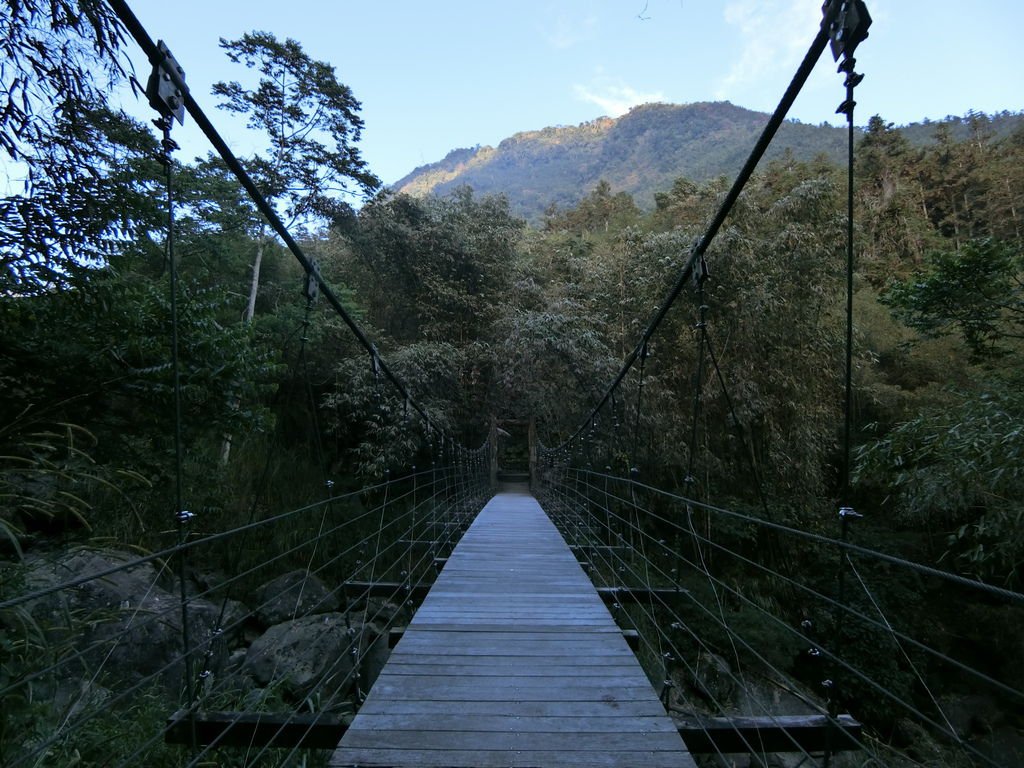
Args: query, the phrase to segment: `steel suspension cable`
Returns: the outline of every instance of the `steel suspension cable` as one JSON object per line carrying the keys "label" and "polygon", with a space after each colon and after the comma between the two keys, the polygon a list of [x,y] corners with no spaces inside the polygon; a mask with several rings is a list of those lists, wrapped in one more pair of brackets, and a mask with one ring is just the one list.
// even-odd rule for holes
{"label": "steel suspension cable", "polygon": [[[338,296],[322,276],[283,222],[274,208],[266,199],[194,98],[180,73],[171,67],[163,70],[178,89],[184,107],[250,197],[275,232],[300,264],[308,276],[316,282],[324,296],[367,353],[379,364],[381,371],[401,396],[409,402],[431,428],[437,429],[424,407],[414,399],[406,386],[388,366],[378,353],[375,345],[344,306]],[[164,63],[165,57],[125,0],[106,0],[132,37],[140,47],[155,68]]]}
{"label": "steel suspension cable", "polygon": [[592,416],[598,413],[610,399],[612,393],[622,382],[660,326],[671,308],[692,278],[695,265],[704,255],[725,221],[810,75],[829,40],[829,30],[839,14],[841,2],[830,2],[827,6],[819,29],[791,81],[761,133],[751,152],[713,217],[692,247],[687,259],[674,284],[656,310],[632,352],[628,355],[621,368],[589,415],[573,433],[556,448],[561,449],[582,433]]}
{"label": "steel suspension cable", "polygon": [[[887,621],[883,624],[848,605],[840,603],[834,598],[824,594],[796,580],[791,576],[770,568],[749,558],[742,554],[708,538],[696,534],[704,543],[734,558],[771,576],[782,579],[793,587],[869,625],[886,632],[928,654],[936,660],[953,666],[959,671],[972,676],[978,680],[1024,702],[1024,691],[1016,689],[979,671],[896,630]],[[685,531],[679,523],[673,519],[649,510],[645,510],[653,520]],[[667,554],[674,554],[674,550],[668,547],[664,542],[647,537],[653,541]],[[623,503],[629,502],[624,496],[612,494],[611,498]],[[629,523],[623,517],[616,515],[616,519],[623,523]],[[670,576],[656,567],[664,577]],[[624,483],[629,481],[624,478],[618,478]]]}
{"label": "steel suspension cable", "polygon": [[[674,612],[663,596],[651,594],[650,610],[646,608],[642,602],[637,603],[649,622],[657,629],[660,649],[662,638],[668,641],[669,646],[674,653],[674,658],[680,660],[692,675],[696,676],[696,672],[686,660],[685,656],[667,634],[660,630],[653,603],[656,598],[661,610],[667,610],[675,621],[673,625],[685,631],[697,644],[708,652],[712,652],[711,647],[682,621]],[[603,559],[612,573],[618,572],[623,573],[627,571],[635,577],[642,577],[626,559],[611,549],[609,555],[594,553]],[[725,620],[723,616],[717,617],[701,605],[701,609],[722,626],[728,636],[739,641],[742,645],[767,664],[766,660],[748,643],[738,636]],[[758,745],[750,743],[747,738],[737,731],[738,736],[752,753],[758,752]],[[609,507],[603,510],[626,525],[632,525],[631,521],[614,512]],[[735,673],[729,670],[728,675],[740,688],[746,689],[746,683]],[[802,752],[809,759],[810,755],[786,732],[786,736],[794,746],[794,751]],[[571,493],[581,497],[580,491],[566,487],[564,498]],[[711,693],[712,703],[724,710],[724,703],[719,703]],[[647,566],[654,564],[654,569],[665,575],[651,559],[647,558]],[[622,504],[628,504],[628,500],[623,497],[615,496]],[[638,631],[640,626],[625,613]],[[769,664],[769,668],[781,675],[783,674]],[[687,592],[680,592],[680,596],[690,597]],[[615,558],[620,565],[614,565],[611,558]],[[647,641],[648,646],[652,651],[657,650]],[[772,715],[765,707],[765,714]],[[642,538],[648,535],[640,531]],[[691,562],[695,569],[698,564]],[[620,602],[614,607],[622,607]]]}
{"label": "steel suspension cable", "polygon": [[[953,739],[961,749],[970,753],[988,765],[997,765],[990,758],[952,732],[923,713],[912,704],[902,699],[895,693],[843,660],[838,654],[825,646],[819,645],[821,652],[840,667],[929,725]],[[805,642],[813,642],[782,619],[768,611],[727,583],[712,576],[722,589],[728,592],[753,610],[762,614],[788,632],[799,637]],[[734,638],[776,673],[781,674],[775,667],[739,635],[733,634]],[[685,628],[685,624],[674,611],[664,597],[658,596],[658,602],[674,617],[681,628]],[[695,606],[705,613],[714,621],[720,621],[717,617],[698,601],[694,601]],[[837,734],[846,738],[854,738],[841,731]],[[680,594],[693,600],[689,593],[685,591]],[[728,632],[733,631],[726,625],[722,627]],[[699,637],[693,635],[694,639],[700,642]],[[619,478],[624,482],[631,482],[624,478]],[[688,562],[696,569],[696,563]],[[624,497],[615,497],[625,502]]]}

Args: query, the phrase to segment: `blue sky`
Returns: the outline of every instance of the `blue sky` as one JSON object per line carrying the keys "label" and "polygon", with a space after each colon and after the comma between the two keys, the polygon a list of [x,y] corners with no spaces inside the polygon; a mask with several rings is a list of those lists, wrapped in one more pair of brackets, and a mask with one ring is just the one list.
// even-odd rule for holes
{"label": "blue sky", "polygon": [[[209,86],[219,79],[245,79],[245,70],[228,62],[218,47],[218,37],[234,38],[254,28],[297,39],[313,57],[331,62],[362,103],[366,126],[360,148],[373,171],[389,184],[419,165],[438,160],[453,148],[496,143],[518,131],[579,123],[604,115],[619,115],[635,104],[653,101],[680,103],[721,99],[764,112],[773,109],[815,33],[820,19],[821,0],[525,0],[516,2],[392,0],[247,0],[128,0],[153,37],[165,39],[184,68],[194,95],[238,154],[247,154],[260,145],[236,118],[215,109]],[[1024,79],[1017,51],[1024,22],[1024,2],[1009,0],[867,0],[874,20],[870,36],[857,51],[858,69],[867,76],[857,92],[859,125],[876,113],[898,124],[968,111],[1024,110]],[[833,112],[845,94],[830,55],[826,53],[790,115],[806,123],[839,122]],[[193,125],[175,130],[187,158],[209,150]],[[142,80],[149,67],[133,45],[129,51]]]}

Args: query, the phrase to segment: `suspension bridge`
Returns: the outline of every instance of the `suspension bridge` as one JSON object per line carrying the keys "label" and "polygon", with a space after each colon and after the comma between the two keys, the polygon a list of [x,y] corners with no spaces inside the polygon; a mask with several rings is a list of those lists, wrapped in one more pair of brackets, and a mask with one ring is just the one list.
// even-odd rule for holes
{"label": "suspension bridge", "polygon": [[[159,727],[132,736],[130,751],[102,761],[111,766],[153,765],[173,751],[167,764],[390,766],[652,766],[731,765],[739,754],[761,766],[771,753],[791,753],[794,765],[828,765],[853,752],[859,765],[932,765],[928,757],[902,750],[899,734],[864,727],[844,706],[855,699],[882,701],[905,722],[977,765],[1002,765],[1006,760],[964,730],[930,683],[940,669],[963,691],[982,691],[1020,712],[1024,694],[978,657],[984,637],[945,641],[909,635],[877,592],[894,572],[913,578],[929,600],[988,603],[1018,621],[1024,594],[851,542],[860,515],[842,502],[834,535],[795,528],[777,520],[766,499],[758,509],[717,506],[688,493],[695,467],[687,468],[681,490],[648,485],[624,425],[641,411],[648,346],[677,299],[692,285],[697,293],[700,369],[727,387],[704,322],[705,253],[828,43],[844,71],[852,169],[854,48],[867,29],[862,3],[832,2],[795,77],[743,168],[616,377],[576,431],[546,447],[529,420],[527,441],[514,452],[524,466],[502,466],[502,438],[496,419],[484,444],[471,450],[436,423],[392,370],[254,185],[185,86],[182,71],[121,0],[110,2],[156,69],[150,100],[160,113],[169,154],[171,118],[185,107],[307,273],[307,301],[323,295],[366,351],[374,374],[393,389],[423,446],[424,465],[395,469],[375,484],[341,489],[329,481],[315,504],[257,515],[227,530],[204,530],[177,494],[175,542],[150,554],[72,551],[27,562],[16,589],[0,592],[0,611],[31,626],[46,626],[32,646],[19,647],[20,667],[0,680],[0,697],[29,707],[42,696],[61,701],[61,723],[47,733],[5,720],[0,759],[7,766],[47,765],[114,712],[130,730],[156,689],[179,689],[180,708],[166,712]],[[879,656],[851,658],[845,648],[852,636],[873,638]],[[848,313],[845,469],[848,494],[851,320]],[[297,645],[316,651],[285,671],[284,655]],[[216,578],[200,578],[204,561],[233,564]],[[253,591],[251,585],[297,574],[277,590]],[[852,175],[847,253],[852,284]],[[156,653],[169,628],[180,643]],[[897,671],[912,682],[897,689],[891,681]],[[267,632],[255,641],[249,636],[260,621]],[[800,658],[801,680],[788,666]]]}

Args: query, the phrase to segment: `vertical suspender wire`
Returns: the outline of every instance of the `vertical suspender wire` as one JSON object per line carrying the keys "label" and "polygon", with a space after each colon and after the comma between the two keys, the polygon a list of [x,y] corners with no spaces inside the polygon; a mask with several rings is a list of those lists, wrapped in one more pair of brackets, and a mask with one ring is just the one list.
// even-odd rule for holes
{"label": "vertical suspender wire", "polygon": [[630,474],[634,479],[639,475],[638,456],[638,444],[640,429],[642,398],[644,386],[645,364],[646,360],[649,355],[649,349],[648,342],[645,340],[641,346],[639,355],[638,388],[637,400],[632,451]]}
{"label": "vertical suspender wire", "polygon": [[849,502],[850,480],[852,417],[853,317],[854,226],[854,132],[853,69],[855,60],[850,57],[847,79],[847,97],[846,106],[848,135],[847,148],[847,211],[846,234],[846,307],[845,368],[843,460],[842,492],[841,498],[844,503]]}
{"label": "vertical suspender wire", "polygon": [[[698,314],[698,321],[696,327],[698,331],[698,363],[694,390],[693,413],[691,428],[687,472],[684,482],[688,490],[686,495],[690,496],[696,486],[695,467],[695,456],[697,448],[698,434],[698,426],[702,405],[702,392],[707,344],[707,307],[705,303],[705,295],[704,286],[708,272],[702,256],[699,263],[699,271],[695,269],[694,276],[697,284]],[[688,505],[688,511],[693,508]]]}
{"label": "vertical suspender wire", "polygon": [[[846,305],[843,450],[840,505],[841,541],[845,543],[848,538],[850,520],[857,516],[850,504],[850,494],[852,426],[853,313],[854,243],[854,156],[855,135],[854,128],[854,88],[863,77],[853,72],[856,61],[852,56],[846,55],[838,70],[845,73],[846,98],[837,111],[844,112],[847,118],[847,197],[846,248]],[[834,653],[838,656],[842,647],[845,612],[838,609],[846,603],[845,589],[846,551],[840,550],[837,574],[837,604],[834,620]],[[838,694],[832,681],[826,680],[829,716],[834,719],[839,713]],[[831,728],[826,738],[825,768],[830,765],[832,733]]]}
{"label": "vertical suspender wire", "polygon": [[[181,388],[179,342],[178,271],[174,251],[174,212],[173,173],[171,155],[176,146],[170,135],[172,119],[165,115],[156,122],[163,132],[161,160],[165,170],[167,209],[166,257],[169,271],[170,293],[171,353],[174,411],[174,449],[175,453],[174,508],[178,546],[184,545],[188,537],[188,524],[192,515],[184,509],[183,494],[183,450]],[[183,682],[190,712],[195,706],[195,687],[193,679],[186,579],[186,555],[183,550],[178,557],[179,596],[181,615],[181,633],[183,649]],[[194,721],[190,718],[190,741],[193,752],[197,745]]]}
{"label": "vertical suspender wire", "polygon": [[[694,383],[694,398],[687,473],[685,480],[688,498],[693,498],[697,486],[695,474],[699,424],[702,408],[706,357],[709,349],[709,341],[707,327],[707,316],[708,308],[706,304],[705,283],[709,275],[706,262],[703,255],[695,266],[693,274],[697,289],[698,311],[698,320],[696,326],[698,333],[698,361],[696,379]],[[693,504],[687,503],[686,507],[687,523],[696,555],[716,602],[721,620],[731,647],[736,665],[737,674],[741,669],[741,664],[733,633],[726,619],[723,601],[712,576],[702,547],[693,522]],[[710,520],[707,538],[710,540]]]}
{"label": "vertical suspender wire", "polygon": [[[310,321],[315,299],[307,287],[307,300],[303,318],[299,357],[302,368],[303,384],[309,403],[317,464],[320,471],[326,502],[323,506],[317,534],[314,540],[312,550],[308,558],[292,618],[296,618],[312,567],[322,540],[327,518],[331,513],[331,499],[333,495],[333,481],[329,478],[325,458],[325,454],[321,437],[316,398],[311,379],[307,353],[309,338]],[[309,284],[314,284],[310,278]]]}

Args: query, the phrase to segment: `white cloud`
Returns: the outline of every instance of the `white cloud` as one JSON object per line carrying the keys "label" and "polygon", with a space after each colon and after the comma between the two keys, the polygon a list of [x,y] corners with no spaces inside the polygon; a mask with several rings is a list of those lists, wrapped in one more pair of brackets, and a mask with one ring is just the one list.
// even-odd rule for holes
{"label": "white cloud", "polygon": [[743,102],[747,93],[769,78],[774,80],[780,73],[794,70],[809,46],[821,17],[821,0],[734,0],[725,7],[724,18],[727,24],[737,28],[741,50],[731,69],[719,82],[715,94],[716,98]]}
{"label": "white cloud", "polygon": [[612,81],[607,78],[602,78],[599,82],[588,85],[577,84],[573,86],[574,93],[578,99],[598,105],[609,117],[618,117],[627,112],[630,108],[645,103],[665,101],[666,97],[662,92],[656,92],[646,93],[640,92],[620,81]]}

